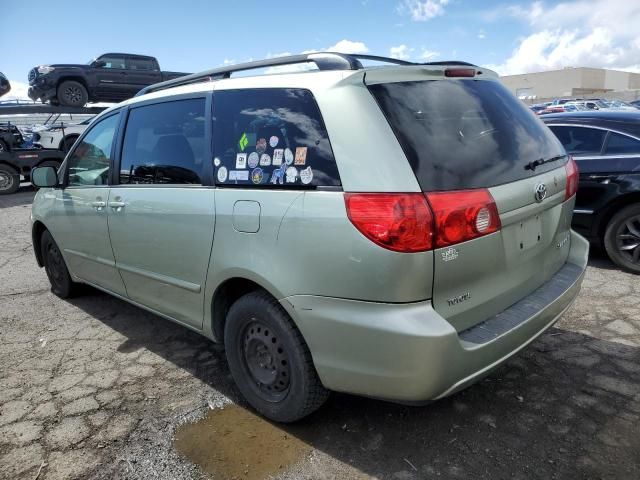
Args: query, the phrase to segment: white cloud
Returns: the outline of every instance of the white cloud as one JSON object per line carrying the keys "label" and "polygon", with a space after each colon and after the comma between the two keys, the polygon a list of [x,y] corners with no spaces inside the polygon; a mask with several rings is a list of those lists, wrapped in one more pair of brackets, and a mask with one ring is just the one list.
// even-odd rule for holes
{"label": "white cloud", "polygon": [[362,42],[344,39],[327,48],[326,51],[338,52],[340,53],[363,54],[368,53],[369,51],[368,47]]}
{"label": "white cloud", "polygon": [[486,32],[485,34],[484,30],[480,30],[477,35],[477,38],[481,40],[485,39],[486,37]]}
{"label": "white cloud", "polygon": [[440,52],[429,50],[425,48],[423,48],[421,53],[420,55],[420,59],[424,61],[428,61],[432,60],[440,55]]}
{"label": "white cloud", "polygon": [[637,30],[637,26],[640,22],[640,3],[636,1],[622,0],[574,0],[552,5],[539,1],[532,2],[528,8],[517,6],[508,7],[494,16],[509,15],[527,22],[533,30],[531,34],[521,39],[509,58],[500,64],[488,66],[504,75],[582,66],[618,69],[637,71],[640,63],[640,35]]}
{"label": "white cloud", "polygon": [[402,45],[390,47],[389,52],[390,57],[399,59],[404,60],[408,60],[410,57],[410,52],[414,49],[410,49],[407,45],[403,44]]}
{"label": "white cloud", "polygon": [[444,14],[444,7],[448,4],[450,0],[402,0],[400,4],[398,5],[397,10],[401,15],[409,15],[413,21],[427,21],[433,18]]}

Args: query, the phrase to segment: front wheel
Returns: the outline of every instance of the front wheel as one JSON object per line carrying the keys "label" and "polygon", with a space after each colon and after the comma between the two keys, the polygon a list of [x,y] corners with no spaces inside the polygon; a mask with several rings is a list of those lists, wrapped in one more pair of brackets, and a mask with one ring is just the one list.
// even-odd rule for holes
{"label": "front wheel", "polygon": [[86,88],[81,83],[71,80],[67,80],[60,84],[57,89],[57,98],[61,105],[72,107],[83,107],[88,101],[88,94]]}
{"label": "front wheel", "polygon": [[232,375],[238,387],[245,398],[256,410],[269,419],[280,422],[293,422],[308,415],[320,407],[327,400],[329,392],[324,388],[319,379],[306,343],[286,312],[278,302],[266,292],[257,291],[246,294],[232,305],[227,315],[224,338],[227,358]]}
{"label": "front wheel", "polygon": [[7,144],[4,140],[0,140],[0,153],[4,153],[9,151],[9,148]]}
{"label": "front wheel", "polygon": [[61,298],[69,298],[78,293],[79,285],[72,281],[64,259],[56,243],[50,233],[45,230],[42,235],[41,240],[41,255],[46,272],[51,285],[51,292]]}
{"label": "front wheel", "polygon": [[607,225],[604,237],[605,250],[612,261],[621,268],[631,273],[640,274],[640,204],[634,204],[624,208],[611,219]]}

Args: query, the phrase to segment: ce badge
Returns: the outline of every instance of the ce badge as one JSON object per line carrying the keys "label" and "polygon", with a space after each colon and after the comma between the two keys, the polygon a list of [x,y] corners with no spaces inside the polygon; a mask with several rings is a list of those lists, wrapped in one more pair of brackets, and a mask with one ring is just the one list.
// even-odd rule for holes
{"label": "ce badge", "polygon": [[539,203],[541,203],[547,196],[547,188],[545,184],[543,183],[539,183],[535,186],[534,191],[535,200]]}

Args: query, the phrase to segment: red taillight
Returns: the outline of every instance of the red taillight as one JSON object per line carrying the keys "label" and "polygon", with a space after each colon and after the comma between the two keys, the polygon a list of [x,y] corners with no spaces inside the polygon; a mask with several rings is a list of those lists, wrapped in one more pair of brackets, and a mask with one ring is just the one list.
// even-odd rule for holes
{"label": "red taillight", "polygon": [[579,178],[579,172],[577,164],[574,159],[570,156],[568,161],[565,166],[567,179],[566,180],[565,200],[567,200],[576,194],[578,188]]}
{"label": "red taillight", "polygon": [[475,69],[463,68],[449,68],[444,70],[444,75],[451,78],[458,77],[474,77],[476,73]]}
{"label": "red taillight", "polygon": [[345,193],[345,200],[348,217],[357,229],[368,238],[377,244],[390,250],[407,253],[425,251],[432,248],[433,225],[433,217],[428,204],[423,194],[417,193],[397,194],[375,193]]}
{"label": "red taillight", "polygon": [[434,246],[443,247],[466,241],[498,231],[501,227],[500,219],[495,201],[488,190],[482,189],[478,190],[468,190],[448,192],[435,192],[426,194],[435,218],[435,231]]}

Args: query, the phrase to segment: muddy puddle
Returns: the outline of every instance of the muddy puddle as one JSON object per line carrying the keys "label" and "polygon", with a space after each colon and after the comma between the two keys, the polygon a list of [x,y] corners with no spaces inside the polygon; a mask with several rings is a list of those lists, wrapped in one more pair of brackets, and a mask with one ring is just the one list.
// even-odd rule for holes
{"label": "muddy puddle", "polygon": [[177,450],[216,479],[225,480],[261,480],[285,471],[290,466],[304,459],[311,452],[311,446],[296,437],[250,412],[235,405],[229,405],[222,409],[211,410],[206,417],[198,422],[179,427],[175,436],[175,445]]}

